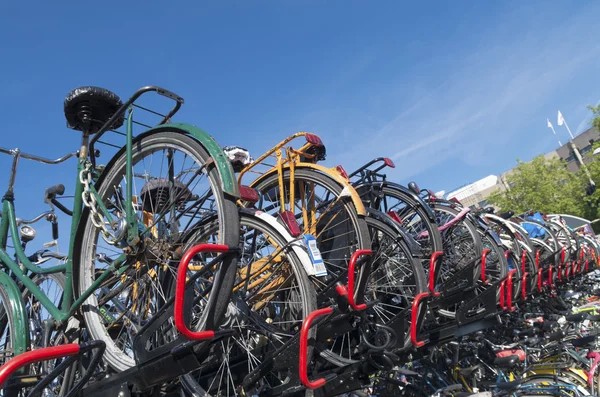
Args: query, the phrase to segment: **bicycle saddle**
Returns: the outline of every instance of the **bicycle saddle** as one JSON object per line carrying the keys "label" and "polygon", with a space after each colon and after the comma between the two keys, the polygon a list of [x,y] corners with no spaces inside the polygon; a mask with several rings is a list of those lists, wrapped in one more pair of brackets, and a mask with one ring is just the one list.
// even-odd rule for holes
{"label": "bicycle saddle", "polygon": [[573,322],[580,322],[584,321],[587,317],[587,313],[583,312],[575,314],[570,314],[565,317],[566,321]]}
{"label": "bicycle saddle", "polygon": [[566,337],[566,333],[564,330],[560,330],[558,331],[553,333],[548,336],[548,340],[551,342],[560,340]]}
{"label": "bicycle saddle", "polygon": [[480,368],[481,368],[481,364],[477,364],[470,367],[465,368],[461,368],[459,371],[459,374],[463,376],[468,377],[474,372]]}
{"label": "bicycle saddle", "polygon": [[596,342],[597,336],[595,335],[589,335],[591,336],[587,336],[571,340],[571,344],[575,347],[581,348],[582,347],[590,347]]}
{"label": "bicycle saddle", "polygon": [[[75,89],[68,94],[64,102],[64,112],[68,127],[75,130],[93,133],[97,132],[116,112],[122,105],[122,101],[117,95],[106,89],[98,87],[87,86]],[[124,114],[121,114],[109,128],[116,129],[122,126],[124,122]]]}
{"label": "bicycle saddle", "polygon": [[499,368],[504,369],[510,369],[516,366],[519,361],[519,356],[515,355],[509,355],[511,356],[503,357],[499,357],[495,359],[494,360],[494,365]]}

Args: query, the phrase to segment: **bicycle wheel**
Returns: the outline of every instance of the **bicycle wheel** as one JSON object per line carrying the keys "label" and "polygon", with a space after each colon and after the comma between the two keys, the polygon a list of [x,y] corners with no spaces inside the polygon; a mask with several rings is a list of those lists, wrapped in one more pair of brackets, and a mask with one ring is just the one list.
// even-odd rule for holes
{"label": "bicycle wheel", "polygon": [[[299,223],[302,233],[313,235],[317,240],[320,252],[329,275],[326,279],[313,277],[317,292],[326,288],[338,279],[345,277],[347,271],[349,259],[357,249],[370,249],[369,232],[365,218],[359,215],[356,208],[347,195],[341,193],[345,190],[352,189],[350,185],[342,185],[333,178],[309,168],[297,167],[294,173],[294,182],[295,200],[291,209]],[[284,169],[283,175],[273,174],[268,176],[251,185],[261,194],[261,200],[257,203],[257,207],[273,215],[281,213],[289,199],[291,188],[290,169]],[[280,197],[279,188],[279,181],[281,177],[286,197]],[[359,279],[357,285],[363,284]]]}
{"label": "bicycle wheel", "polygon": [[[30,339],[31,349],[36,349],[69,343],[70,341],[64,332],[68,324],[65,324],[58,329],[53,329],[49,335],[46,335],[45,328],[48,321],[52,319],[51,315],[37,299],[26,289],[23,294],[23,299],[28,316],[30,327]],[[61,307],[65,281],[64,274],[60,273],[34,275],[32,280],[40,289],[45,296],[57,307]],[[74,365],[63,374],[54,379],[47,387],[45,393],[49,396],[63,397],[69,389],[76,375]],[[30,373],[35,374],[49,374],[55,365],[55,362],[50,360],[35,364],[31,368]]]}
{"label": "bicycle wheel", "polygon": [[408,194],[399,189],[394,188],[393,184],[382,186],[379,194],[373,194],[373,189],[379,189],[379,187],[368,184],[357,187],[357,190],[365,202],[365,205],[385,213],[392,211],[396,214],[402,223],[402,227],[419,245],[421,249],[421,259],[422,265],[426,271],[429,266],[429,260],[432,254],[437,251],[443,251],[443,244],[441,235],[438,230],[438,226],[434,221],[430,220],[430,211],[424,208],[425,203],[414,199]]}
{"label": "bicycle wheel", "polygon": [[427,290],[427,286],[425,274],[420,262],[412,256],[412,252],[400,234],[388,224],[369,216],[367,220],[371,237],[371,248],[373,252],[371,272],[368,278],[365,293],[365,300],[375,301],[379,302],[372,309],[378,324],[393,326],[397,330],[400,324],[404,322],[407,327],[404,331],[403,339],[400,350],[411,347],[410,335],[409,331],[411,323],[411,309],[415,296]]}
{"label": "bicycle wheel", "polygon": [[[232,246],[238,244],[239,222],[236,206],[232,198],[224,195],[217,169],[212,164],[212,159],[195,138],[169,130],[139,137],[134,144],[132,185],[134,208],[140,225],[145,225],[150,231],[143,235],[143,246],[133,255],[128,255],[125,270],[112,275],[87,299],[82,307],[83,316],[92,339],[102,340],[106,343],[105,360],[115,371],[123,371],[135,365],[132,343],[137,331],[164,303],[168,294],[163,285],[165,274],[174,274],[183,249],[182,237],[188,228],[207,216],[217,215],[219,227],[214,235],[204,241]],[[80,224],[79,238],[75,243],[74,266],[79,294],[90,288],[96,279],[123,251],[118,246],[106,244],[86,209]],[[235,272],[236,257],[231,255],[215,269],[211,279],[215,294],[210,294],[202,308],[203,312],[198,329],[213,329],[217,327],[228,305]],[[123,191],[125,193],[126,154],[123,148],[104,171],[95,186],[103,203],[111,212],[114,220],[124,219]]]}
{"label": "bicycle wheel", "polygon": [[[213,345],[209,357],[201,367],[182,378],[183,385],[192,395],[237,396],[243,392],[237,387],[242,384],[245,378],[279,347],[300,331],[303,319],[316,308],[316,294],[304,268],[311,265],[308,255],[304,255],[305,264],[290,246],[298,243],[269,215],[256,213],[243,208],[240,212],[241,255],[232,296],[222,327],[236,329],[238,334]],[[244,395],[258,395],[262,389],[265,393],[272,388],[283,389],[293,367],[279,364],[274,364],[243,390]],[[212,234],[219,226],[213,220],[202,232]],[[190,240],[204,240],[200,232]]]}
{"label": "bicycle wheel", "polygon": [[[0,366],[4,364],[14,357],[13,340],[13,335],[16,335],[17,330],[14,318],[14,314],[11,307],[9,295],[2,284],[0,284]],[[15,390],[0,389],[0,396],[5,397],[15,397],[20,396],[19,392]]]}
{"label": "bicycle wheel", "polygon": [[[458,270],[462,270],[466,267],[471,267],[473,280],[476,284],[481,270],[481,265],[480,261],[483,249],[481,239],[476,227],[466,218],[464,218],[445,229],[442,233],[442,237],[444,249],[444,254],[439,264],[439,275],[436,284],[436,289],[455,275]],[[452,222],[460,212],[458,209],[445,205],[434,203],[430,204],[435,213],[438,226],[443,226]],[[457,305],[453,305],[439,310],[439,314],[445,317],[454,318],[457,310]]]}

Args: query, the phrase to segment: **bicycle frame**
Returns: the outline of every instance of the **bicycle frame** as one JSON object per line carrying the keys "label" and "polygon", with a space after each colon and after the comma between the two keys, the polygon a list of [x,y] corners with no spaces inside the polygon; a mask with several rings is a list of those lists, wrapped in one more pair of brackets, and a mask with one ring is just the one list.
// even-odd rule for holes
{"label": "bicycle frame", "polygon": [[[305,132],[299,132],[290,136],[272,148],[261,156],[255,161],[240,171],[238,178],[238,182],[241,186],[243,176],[249,172],[254,172],[261,175],[249,185],[252,187],[257,185],[262,179],[275,173],[279,175],[279,190],[281,197],[285,197],[284,192],[285,190],[283,178],[283,173],[285,169],[290,169],[290,174],[289,203],[285,203],[281,208],[282,213],[286,210],[286,205],[290,205],[294,202],[295,194],[294,172],[297,167],[309,168],[327,175],[344,185],[350,186],[349,180],[343,175],[339,167],[329,168],[316,164],[317,159],[316,156],[306,152],[312,147],[319,146],[323,146],[320,139],[316,135]],[[360,197],[354,189],[345,189],[345,193],[349,195],[359,215],[366,216],[366,211]],[[294,149],[289,147],[284,150],[281,149],[289,142],[300,137],[305,137],[307,141],[300,149]],[[263,173],[254,170],[260,164],[269,166],[263,163],[268,157],[275,157],[276,163]],[[300,160],[302,156],[314,162],[304,161]],[[313,213],[310,215],[314,221],[314,208],[312,208]]]}
{"label": "bicycle frame", "polygon": [[[181,106],[184,99],[160,87],[148,86],[140,89],[112,116],[90,141],[90,132],[83,132],[78,158],[77,175],[75,182],[75,190],[68,256],[65,264],[43,269],[29,261],[20,243],[14,203],[14,186],[18,162],[20,157],[47,164],[59,164],[76,155],[72,153],[56,160],[52,160],[23,153],[18,150],[0,149],[0,153],[13,155],[13,160],[8,189],[3,198],[2,217],[0,224],[0,263],[11,271],[13,276],[37,299],[59,325],[72,316],[89,296],[111,275],[121,275],[129,268],[123,263],[127,260],[125,253],[118,256],[87,290],[82,291],[78,299],[74,301],[73,281],[73,260],[75,253],[75,242],[79,224],[82,219],[84,184],[81,179],[82,171],[95,164],[95,155],[94,144],[109,128],[119,115],[127,112],[126,121],[126,168],[125,217],[128,227],[126,239],[129,245],[134,245],[139,241],[139,236],[147,232],[153,225],[144,225],[143,230],[139,231],[137,218],[133,205],[132,179],[133,155],[133,125],[134,101],[147,92],[154,92],[173,100],[177,103],[158,125],[165,125]],[[65,273],[65,283],[60,308],[56,306],[32,280],[28,272],[34,274]],[[89,185],[90,193],[96,200],[102,214],[110,223],[114,220],[100,198],[92,180]],[[179,124],[176,127],[197,137],[205,147],[210,147],[210,140],[187,125]],[[9,230],[17,259],[24,269],[8,255],[6,250]],[[237,189],[229,189],[224,185],[225,189],[237,194]]]}
{"label": "bicycle frame", "polygon": [[[21,154],[19,150],[1,150],[13,155],[14,159],[8,189],[3,199],[2,214],[0,225],[0,260],[25,287],[32,295],[36,297],[58,324],[67,320],[96,289],[115,271],[120,275],[126,270],[127,266],[120,267],[126,258],[124,254],[120,255],[102,274],[77,300],[73,302],[73,258],[75,249],[74,242],[78,226],[82,216],[83,204],[82,197],[84,186],[80,179],[80,175],[86,166],[88,159],[88,145],[89,135],[84,132],[79,153],[73,210],[68,258],[65,264],[46,268],[42,268],[30,262],[20,243],[14,203],[14,195],[13,191],[18,161]],[[32,280],[27,271],[34,274],[65,273],[65,284],[61,308],[57,307]],[[132,172],[132,123],[133,109],[130,109],[127,119],[127,170],[126,179],[128,187],[131,186]],[[129,225],[133,226],[137,229],[137,219],[133,210],[131,188],[128,188],[126,194],[127,212],[126,217]],[[18,261],[24,266],[25,270],[9,256],[6,250],[9,230]],[[49,164],[56,164],[73,156],[69,155],[54,161],[28,155],[22,157]],[[113,220],[106,208],[101,204],[101,210],[108,220]],[[100,204],[101,200],[93,186],[90,186],[92,194]]]}

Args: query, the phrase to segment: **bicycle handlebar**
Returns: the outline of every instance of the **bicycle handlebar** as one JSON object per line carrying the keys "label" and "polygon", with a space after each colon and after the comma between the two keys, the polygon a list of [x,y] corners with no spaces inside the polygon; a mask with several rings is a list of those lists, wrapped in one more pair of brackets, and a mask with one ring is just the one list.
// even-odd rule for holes
{"label": "bicycle handlebar", "polygon": [[18,148],[14,149],[9,149],[0,147],[0,153],[7,154],[13,156],[17,156],[26,159],[47,164],[58,164],[63,162],[67,160],[72,157],[76,157],[77,153],[75,152],[69,153],[55,160],[50,159],[22,152]]}
{"label": "bicycle handlebar", "polygon": [[46,211],[41,214],[30,220],[24,220],[20,218],[16,218],[17,224],[18,226],[23,225],[32,224],[37,222],[43,218],[49,215],[53,214],[53,211]]}

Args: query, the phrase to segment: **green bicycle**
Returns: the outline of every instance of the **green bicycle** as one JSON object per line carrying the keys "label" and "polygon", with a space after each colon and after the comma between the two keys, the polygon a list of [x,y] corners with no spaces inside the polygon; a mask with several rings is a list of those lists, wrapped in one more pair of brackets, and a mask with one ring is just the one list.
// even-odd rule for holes
{"label": "green bicycle", "polygon": [[[235,201],[239,195],[233,171],[221,148],[208,133],[192,125],[171,123],[171,118],[183,104],[182,97],[158,87],[149,86],[139,89],[125,104],[111,91],[95,87],[84,87],[74,90],[67,96],[64,106],[68,127],[83,132],[79,150],[56,160],[31,155],[15,150],[0,148],[0,152],[14,156],[8,189],[3,197],[0,232],[0,364],[31,348],[43,347],[33,343],[23,295],[33,298],[47,312],[46,327],[54,332],[73,327],[71,319],[83,320],[89,338],[106,342],[105,362],[115,371],[122,371],[136,365],[132,344],[136,334],[174,293],[176,267],[187,246],[195,242],[193,232],[203,220],[217,216],[219,228],[210,236],[203,235],[204,242],[236,246],[239,238],[239,221]],[[18,162],[21,158],[48,164],[61,163],[73,157],[78,158],[73,207],[69,209],[59,201],[65,187],[59,184],[47,190],[45,200],[52,208],[41,216],[53,223],[53,233],[57,234],[55,207],[72,217],[68,253],[62,256],[52,252],[51,257],[64,259],[58,265],[46,266],[26,255],[25,250],[32,227],[15,216],[14,186]],[[214,328],[219,325],[230,299],[236,267],[237,256],[231,255],[208,271],[198,283],[202,288],[195,312],[201,313],[194,326],[197,330]],[[127,140],[105,166],[95,164],[100,153],[94,146],[108,142],[99,140],[108,132]],[[175,101],[174,107],[165,115],[137,104],[138,98],[149,91]],[[60,275],[60,299],[51,299],[35,280],[50,275]],[[144,111],[161,118],[154,128],[133,119],[134,113]],[[196,258],[194,265],[198,270],[207,259],[208,255]],[[13,257],[7,251],[9,234],[14,248]],[[143,132],[134,136],[134,126],[144,126]],[[117,131],[125,124],[125,132]]]}

